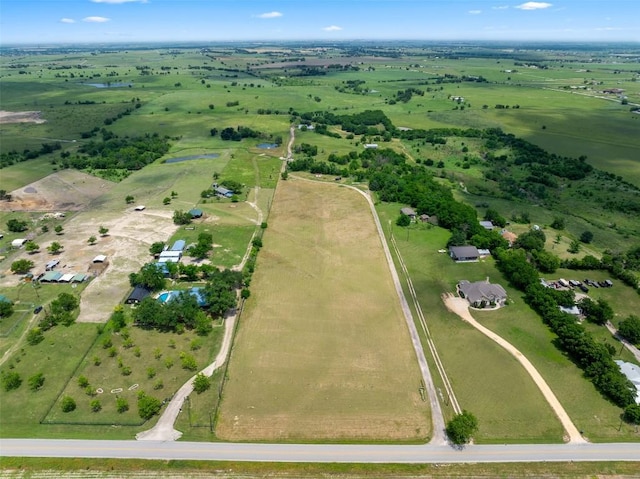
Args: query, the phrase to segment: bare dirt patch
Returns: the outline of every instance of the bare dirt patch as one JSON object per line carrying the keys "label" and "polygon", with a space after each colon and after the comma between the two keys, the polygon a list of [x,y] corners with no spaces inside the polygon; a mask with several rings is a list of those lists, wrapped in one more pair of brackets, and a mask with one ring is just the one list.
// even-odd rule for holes
{"label": "bare dirt patch", "polygon": [[60,171],[11,192],[12,200],[0,202],[0,210],[7,211],[78,211],[84,209],[95,199],[101,196],[112,188],[115,183],[98,178],[76,170],[69,169]]}
{"label": "bare dirt patch", "polygon": [[[128,275],[138,270],[144,264],[152,260],[148,250],[151,244],[156,241],[164,241],[174,233],[175,229],[170,212],[159,210],[146,210],[140,213],[130,208],[122,212],[83,211],[68,220],[64,226],[65,233],[61,235],[50,234],[37,238],[43,252],[31,256],[22,250],[14,259],[27,258],[35,262],[33,273],[38,274],[44,272],[46,263],[54,257],[46,252],[46,247],[53,241],[57,241],[64,246],[63,252],[56,256],[60,261],[57,270],[64,273],[88,273],[97,274],[83,292],[81,297],[79,322],[103,322],[107,321],[113,309],[124,297],[130,289]],[[91,261],[99,254],[106,255],[108,262],[101,273]],[[5,286],[15,285],[19,278],[7,271],[5,277],[0,280],[0,285]],[[101,225],[109,229],[108,235],[101,238],[97,232]],[[90,236],[97,236],[97,243],[92,246],[87,241]]]}
{"label": "bare dirt patch", "polygon": [[12,112],[8,111],[0,110],[0,124],[17,123],[35,123],[39,124],[47,122],[41,116],[41,111],[34,111]]}

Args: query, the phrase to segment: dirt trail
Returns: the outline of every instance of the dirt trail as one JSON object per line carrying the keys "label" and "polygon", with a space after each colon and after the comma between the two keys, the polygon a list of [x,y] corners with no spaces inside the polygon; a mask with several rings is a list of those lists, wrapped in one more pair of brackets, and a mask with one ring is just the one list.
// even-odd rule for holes
{"label": "dirt trail", "polygon": [[527,358],[516,348],[504,339],[493,332],[476,321],[470,313],[467,300],[463,298],[457,297],[452,294],[447,294],[442,297],[447,308],[477,329],[502,347],[515,357],[523,366],[538,387],[560,421],[567,434],[569,443],[587,443],[575,426],[555,395],[546,382]]}

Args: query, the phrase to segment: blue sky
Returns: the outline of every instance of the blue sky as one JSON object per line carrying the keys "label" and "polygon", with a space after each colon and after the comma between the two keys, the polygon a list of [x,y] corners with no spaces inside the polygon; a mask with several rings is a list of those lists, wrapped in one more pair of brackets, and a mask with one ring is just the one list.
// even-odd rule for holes
{"label": "blue sky", "polygon": [[552,0],[544,1],[474,0],[157,0],[0,0],[0,44],[27,43],[31,44],[137,42],[155,41],[314,40],[391,39],[439,40],[640,41],[640,0]]}

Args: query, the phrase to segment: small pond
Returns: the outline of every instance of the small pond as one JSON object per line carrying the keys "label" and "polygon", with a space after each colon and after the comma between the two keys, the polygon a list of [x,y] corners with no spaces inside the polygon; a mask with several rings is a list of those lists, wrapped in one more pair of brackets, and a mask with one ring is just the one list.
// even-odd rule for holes
{"label": "small pond", "polygon": [[175,163],[199,159],[214,159],[219,157],[220,155],[216,153],[211,154],[193,155],[187,156],[168,159],[163,163]]}
{"label": "small pond", "polygon": [[276,148],[280,145],[273,143],[262,143],[257,145],[257,148],[264,149],[271,149]]}
{"label": "small pond", "polygon": [[83,83],[84,85],[91,86],[98,88],[115,88],[132,87],[133,85],[132,83],[118,82],[115,82],[111,83]]}

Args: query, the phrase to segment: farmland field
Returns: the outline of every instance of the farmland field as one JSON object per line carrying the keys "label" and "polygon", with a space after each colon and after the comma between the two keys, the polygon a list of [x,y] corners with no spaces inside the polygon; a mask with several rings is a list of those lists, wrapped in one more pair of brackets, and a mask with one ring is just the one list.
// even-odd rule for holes
{"label": "farmland field", "polygon": [[400,307],[374,225],[365,202],[357,193],[343,188],[291,179],[278,185],[269,225],[253,282],[252,293],[241,319],[217,425],[217,437],[227,440],[302,440],[308,441],[377,440],[422,440],[430,434],[427,403],[423,402],[419,393],[421,377]]}

